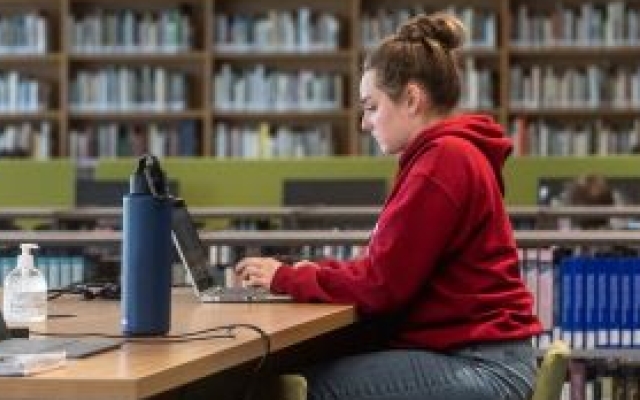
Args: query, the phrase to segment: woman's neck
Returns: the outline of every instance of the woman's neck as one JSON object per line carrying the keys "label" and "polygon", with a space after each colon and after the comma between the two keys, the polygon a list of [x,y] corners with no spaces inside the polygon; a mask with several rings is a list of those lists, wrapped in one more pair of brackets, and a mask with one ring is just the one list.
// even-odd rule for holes
{"label": "woman's neck", "polygon": [[413,141],[421,132],[430,128],[444,119],[448,118],[452,114],[448,113],[431,113],[429,114],[423,115],[419,118],[416,118],[415,123],[411,125],[413,125],[412,133],[409,142]]}

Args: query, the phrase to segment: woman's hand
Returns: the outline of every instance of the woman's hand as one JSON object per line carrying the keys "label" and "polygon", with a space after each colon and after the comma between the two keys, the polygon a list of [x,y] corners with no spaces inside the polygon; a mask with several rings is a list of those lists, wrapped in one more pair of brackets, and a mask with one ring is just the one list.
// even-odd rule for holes
{"label": "woman's hand", "polygon": [[268,289],[271,287],[271,283],[277,269],[282,266],[281,262],[273,258],[263,257],[247,257],[238,262],[235,267],[235,272],[241,277],[243,282],[250,286],[262,287]]}

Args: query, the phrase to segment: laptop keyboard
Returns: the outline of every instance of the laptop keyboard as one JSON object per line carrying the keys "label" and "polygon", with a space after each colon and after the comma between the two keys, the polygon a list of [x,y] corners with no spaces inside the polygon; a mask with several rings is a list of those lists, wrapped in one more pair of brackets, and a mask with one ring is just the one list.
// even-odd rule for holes
{"label": "laptop keyboard", "polygon": [[215,299],[230,301],[237,301],[242,302],[259,300],[270,295],[270,293],[266,289],[254,287],[213,287],[204,292],[205,296]]}
{"label": "laptop keyboard", "polygon": [[274,294],[267,290],[267,289],[255,287],[215,287],[202,292],[200,297],[202,301],[207,302],[235,303],[268,302],[272,303],[287,302],[291,302],[292,300],[291,296],[282,294]]}

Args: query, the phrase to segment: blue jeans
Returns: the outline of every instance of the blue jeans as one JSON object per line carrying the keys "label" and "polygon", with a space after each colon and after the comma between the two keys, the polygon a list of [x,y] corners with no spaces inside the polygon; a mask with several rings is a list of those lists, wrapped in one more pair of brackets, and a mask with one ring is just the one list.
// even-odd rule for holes
{"label": "blue jeans", "polygon": [[309,384],[308,400],[498,400],[525,400],[531,396],[535,375],[535,357],[530,340],[523,340],[500,343],[473,345],[451,353],[441,353],[419,350],[387,350],[350,356],[314,366],[302,371]]}

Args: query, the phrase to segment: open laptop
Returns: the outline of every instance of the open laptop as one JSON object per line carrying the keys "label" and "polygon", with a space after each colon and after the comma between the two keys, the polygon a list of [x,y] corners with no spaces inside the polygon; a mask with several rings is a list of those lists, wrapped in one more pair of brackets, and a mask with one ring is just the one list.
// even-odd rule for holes
{"label": "open laptop", "polygon": [[0,355],[33,354],[38,354],[64,351],[67,358],[81,358],[120,347],[124,339],[111,338],[89,337],[56,337],[34,338],[12,338],[3,316],[0,312]]}
{"label": "open laptop", "polygon": [[214,274],[209,262],[207,249],[199,238],[197,229],[187,209],[186,204],[182,199],[174,199],[172,214],[172,236],[176,250],[184,265],[192,283],[196,294],[202,302],[224,302],[229,303],[252,302],[282,302],[291,301],[291,296],[274,294],[262,288],[252,287],[230,287],[226,286],[222,277]]}

